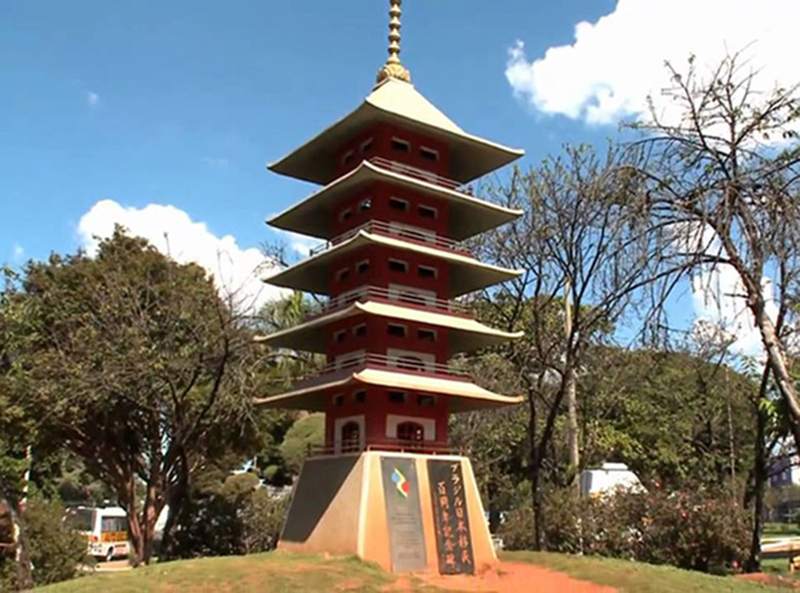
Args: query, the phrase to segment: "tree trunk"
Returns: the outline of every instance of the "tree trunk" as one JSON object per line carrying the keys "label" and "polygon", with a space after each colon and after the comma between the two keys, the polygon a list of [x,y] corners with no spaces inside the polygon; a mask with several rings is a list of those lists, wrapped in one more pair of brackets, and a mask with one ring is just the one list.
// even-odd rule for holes
{"label": "tree trunk", "polygon": [[759,293],[751,299],[750,307],[761,334],[762,340],[766,350],[768,359],[768,365],[772,372],[775,383],[782,397],[786,404],[790,414],[789,423],[797,450],[800,450],[800,401],[791,376],[786,356],[781,344],[774,324],[766,313],[763,298]]}
{"label": "tree trunk", "polygon": [[570,482],[580,495],[580,482],[578,478],[580,462],[579,441],[579,431],[577,405],[577,394],[576,373],[570,366],[566,372],[566,394],[568,414],[568,421],[569,467],[569,478]]}
{"label": "tree trunk", "polygon": [[534,523],[533,540],[533,547],[534,551],[542,551],[545,545],[544,536],[544,508],[540,482],[541,466],[541,460],[539,457],[539,448],[537,442],[537,433],[536,424],[537,418],[534,398],[533,394],[529,394],[529,426],[528,431],[531,451],[530,456],[530,470],[532,505],[533,519]]}
{"label": "tree trunk", "polygon": [[767,418],[761,404],[767,397],[767,388],[769,383],[770,369],[765,367],[756,405],[757,428],[755,442],[755,455],[753,472],[754,476],[754,486],[753,525],[749,557],[745,564],[745,572],[752,573],[761,571],[761,541],[764,518],[764,500],[767,477],[767,465],[765,445]]}
{"label": "tree trunk", "polygon": [[[578,415],[577,406],[577,381],[576,372],[572,364],[567,364],[566,375],[564,379],[566,383],[566,393],[568,416],[567,430],[568,434],[569,464],[569,481],[577,490],[580,495],[580,482],[577,478],[580,464]],[[564,324],[566,349],[569,353],[573,329],[571,298],[571,280],[567,277],[565,288],[565,320]]]}
{"label": "tree trunk", "polygon": [[0,475],[0,503],[6,506],[9,510],[13,527],[15,551],[15,558],[17,578],[17,588],[21,590],[33,589],[34,583],[30,559],[29,544],[23,522],[12,501],[6,495],[4,485]]}

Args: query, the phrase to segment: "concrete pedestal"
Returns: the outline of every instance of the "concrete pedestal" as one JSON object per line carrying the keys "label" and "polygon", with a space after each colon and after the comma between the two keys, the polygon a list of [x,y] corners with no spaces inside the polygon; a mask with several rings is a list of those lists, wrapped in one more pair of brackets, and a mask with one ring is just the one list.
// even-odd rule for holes
{"label": "concrete pedestal", "polygon": [[278,547],[283,550],[341,555],[356,555],[365,560],[374,562],[391,572],[437,572],[445,574],[474,573],[496,566],[497,562],[470,462],[466,457],[368,451],[358,454],[311,458],[306,461],[294,490],[290,508]]}

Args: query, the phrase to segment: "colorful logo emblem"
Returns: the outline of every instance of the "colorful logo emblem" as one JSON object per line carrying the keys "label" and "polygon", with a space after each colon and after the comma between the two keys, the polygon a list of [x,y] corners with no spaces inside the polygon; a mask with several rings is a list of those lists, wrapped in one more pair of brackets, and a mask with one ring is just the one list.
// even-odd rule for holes
{"label": "colorful logo emblem", "polygon": [[399,496],[403,498],[407,498],[410,492],[410,485],[405,477],[399,469],[395,468],[391,478],[395,485]]}

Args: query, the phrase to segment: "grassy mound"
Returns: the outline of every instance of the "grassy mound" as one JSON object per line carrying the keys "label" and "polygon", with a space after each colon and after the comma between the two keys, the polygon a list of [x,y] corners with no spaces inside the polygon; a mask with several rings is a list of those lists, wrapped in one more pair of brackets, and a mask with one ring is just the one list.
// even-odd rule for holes
{"label": "grassy mound", "polygon": [[[377,593],[407,591],[433,593],[441,590],[424,583],[422,578],[395,578],[374,565],[352,558],[326,558],[310,555],[297,555],[279,552],[239,557],[208,558],[159,564],[137,570],[88,575],[75,580],[43,588],[44,593],[85,593],[110,590],[116,593],[176,593],[181,591],[240,593],[255,591],[270,593],[290,593],[352,591]],[[596,557],[580,557],[549,553],[510,552],[502,554],[502,561],[530,563],[570,575],[574,578],[615,588],[621,593],[773,593],[787,590],[732,578],[716,577],[678,569]]]}

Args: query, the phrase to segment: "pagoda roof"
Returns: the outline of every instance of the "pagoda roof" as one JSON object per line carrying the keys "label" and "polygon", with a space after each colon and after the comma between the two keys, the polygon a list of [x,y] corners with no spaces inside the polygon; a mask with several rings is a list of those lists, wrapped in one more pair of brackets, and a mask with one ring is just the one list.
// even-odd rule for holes
{"label": "pagoda roof", "polygon": [[335,259],[351,250],[370,245],[377,245],[437,258],[450,266],[452,272],[448,298],[453,298],[489,286],[512,279],[520,275],[523,271],[511,270],[484,263],[472,257],[457,252],[402,240],[361,230],[350,238],[264,279],[268,284],[319,294],[329,294],[330,280],[329,267]]}
{"label": "pagoda roof", "polygon": [[524,155],[524,151],[507,147],[466,133],[407,82],[393,78],[388,78],[375,87],[359,107],[315,137],[268,167],[273,172],[324,185],[332,181],[336,176],[338,162],[336,151],[345,142],[378,123],[393,123],[447,143],[451,152],[451,166],[450,175],[462,183],[468,182],[506,165]]}
{"label": "pagoda roof", "polygon": [[382,181],[396,186],[418,191],[449,202],[450,221],[448,235],[452,239],[460,241],[511,221],[525,213],[520,210],[512,209],[471,196],[463,192],[392,170],[367,161],[363,161],[359,166],[268,221],[269,225],[294,232],[326,239],[333,238],[332,223],[335,209],[342,199],[351,198],[355,190],[364,185]]}
{"label": "pagoda roof", "polygon": [[273,346],[315,352],[325,352],[327,345],[327,334],[325,330],[328,325],[338,320],[361,314],[373,315],[438,327],[450,330],[448,342],[450,355],[471,351],[524,336],[524,332],[509,333],[491,328],[473,319],[379,302],[368,301],[354,303],[346,308],[308,321],[299,325],[256,339],[261,342]]}
{"label": "pagoda roof", "polygon": [[407,390],[446,396],[450,399],[450,412],[465,412],[494,407],[519,404],[525,399],[521,396],[506,396],[494,393],[470,382],[458,380],[431,377],[392,371],[367,368],[332,380],[326,383],[305,387],[281,394],[255,399],[256,404],[271,408],[298,409],[313,411],[325,411],[325,397],[331,390],[364,384],[392,389]]}

